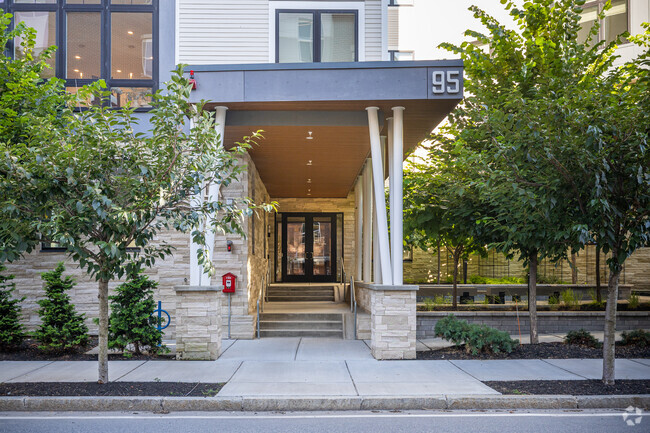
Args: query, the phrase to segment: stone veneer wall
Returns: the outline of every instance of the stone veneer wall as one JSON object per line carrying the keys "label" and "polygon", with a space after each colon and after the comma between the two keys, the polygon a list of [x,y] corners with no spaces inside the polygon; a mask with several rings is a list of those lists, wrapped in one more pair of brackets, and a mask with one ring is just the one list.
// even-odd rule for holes
{"label": "stone veneer wall", "polygon": [[221,352],[222,328],[222,318],[220,314],[222,299],[221,289],[214,286],[209,288],[181,286],[176,288],[177,299],[176,306],[177,317],[176,328],[176,359],[196,360],[216,360]]}
{"label": "stone veneer wall", "polygon": [[[27,255],[21,260],[8,264],[6,273],[15,275],[16,290],[14,296],[27,298],[22,304],[22,322],[27,325],[28,330],[34,330],[40,322],[37,312],[37,301],[44,298],[43,283],[39,274],[55,268],[58,262],[63,261],[67,267],[64,275],[72,275],[78,283],[69,293],[78,311],[86,314],[86,322],[91,334],[97,334],[97,327],[92,319],[98,316],[97,283],[92,279],[62,252],[46,251],[39,251]],[[255,308],[255,300],[250,306],[248,288],[256,283],[254,279],[258,272],[249,272],[248,254],[252,236],[246,240],[237,235],[225,235],[216,233],[213,261],[217,275],[212,280],[212,284],[221,285],[221,275],[231,272],[238,276],[237,291],[232,298],[232,336],[238,338],[254,338],[253,316],[249,312]],[[158,260],[153,267],[144,272],[160,284],[154,294],[154,299],[162,302],[162,308],[169,312],[172,318],[172,323],[165,331],[165,339],[175,339],[176,313],[176,295],[173,287],[189,284],[189,257],[190,235],[174,231],[164,231],[154,241],[164,241],[176,247],[172,255],[163,260]],[[222,189],[223,199],[251,196],[251,185],[255,182],[257,202],[267,201],[268,197],[250,157],[246,154],[240,162],[247,165],[239,180]],[[222,304],[222,317],[227,324],[227,298],[223,295],[219,296],[224,296]],[[112,281],[109,285],[110,295],[114,294],[114,289],[121,281]],[[251,226],[249,217],[243,222],[245,231],[250,232]],[[226,246],[228,240],[233,241],[233,251],[229,253]],[[261,242],[264,237],[256,233],[256,242]],[[261,223],[256,225],[256,232],[265,226]],[[260,247],[256,247],[256,253],[263,250],[263,243]],[[258,265],[257,261],[251,260],[253,268]],[[266,217],[262,213],[258,218]]]}
{"label": "stone veneer wall", "polygon": [[[333,213],[343,213],[344,228],[343,233],[343,246],[344,264],[348,278],[354,270],[355,240],[355,205],[354,192],[351,192],[346,198],[273,198],[272,200],[278,202],[278,212],[303,212],[308,213],[312,212]],[[271,240],[269,243],[269,256],[271,260],[271,272],[276,272],[274,281],[278,281],[281,274],[281,262],[274,264],[277,257],[275,243],[272,241],[275,239],[276,223],[271,223]],[[274,215],[269,215],[269,221],[275,221]]]}
{"label": "stone veneer wall", "polygon": [[[565,333],[572,330],[585,329],[589,331],[604,331],[604,312],[538,312],[538,330],[539,334],[548,333]],[[486,325],[507,332],[512,335],[517,335],[519,331],[516,312],[459,312],[452,312],[458,318],[473,323]],[[619,311],[617,315],[616,330],[650,329],[650,315],[646,312]],[[417,338],[435,338],[434,329],[437,321],[447,316],[450,312],[417,312]],[[519,320],[522,335],[529,335],[530,325],[527,312],[519,312]]]}
{"label": "stone veneer wall", "polygon": [[[476,255],[469,258],[467,274],[469,283],[469,277],[473,275],[495,278],[508,277],[506,276],[525,278],[527,273],[521,262],[515,259],[508,261],[503,254],[494,251],[490,251],[487,258],[480,258]],[[435,250],[426,251],[414,248],[412,260],[404,260],[404,281],[410,283],[436,282],[437,276],[437,259]],[[621,278],[621,284],[630,284],[636,289],[650,289],[650,248],[640,248],[626,261]],[[596,274],[596,247],[590,244],[576,255],[576,266],[578,270],[577,284],[595,284]],[[565,260],[555,264],[547,260],[542,260],[538,267],[540,275],[550,278],[554,278],[568,283],[572,282],[572,274],[569,262]],[[453,261],[443,248],[441,254],[441,282],[444,283],[447,278],[453,276]],[[601,253],[600,271],[602,284],[607,285],[608,268],[606,262],[608,255]],[[459,282],[462,282],[463,275],[462,264],[459,273]]]}
{"label": "stone veneer wall", "polygon": [[370,290],[371,314],[370,318],[371,334],[371,351],[374,358],[379,360],[384,359],[416,359],[416,292],[412,290],[387,290]]}

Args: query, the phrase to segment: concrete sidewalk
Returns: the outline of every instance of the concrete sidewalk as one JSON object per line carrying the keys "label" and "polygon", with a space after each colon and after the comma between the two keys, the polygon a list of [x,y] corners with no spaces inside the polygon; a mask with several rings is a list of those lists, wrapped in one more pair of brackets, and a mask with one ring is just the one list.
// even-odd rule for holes
{"label": "concrete sidewalk", "polygon": [[[379,361],[373,359],[367,345],[362,341],[315,338],[267,338],[269,339],[224,341],[224,352],[218,361],[110,361],[109,371],[110,381],[213,382],[228,382],[218,395],[222,397],[290,397],[294,398],[333,397],[384,397],[405,396],[420,397],[474,395],[492,395],[500,394],[480,381],[543,380],[580,380],[601,378],[603,361],[597,359],[531,360]],[[0,361],[0,382],[95,382],[97,377],[97,361]],[[650,379],[650,359],[617,359],[615,376],[619,379]]]}

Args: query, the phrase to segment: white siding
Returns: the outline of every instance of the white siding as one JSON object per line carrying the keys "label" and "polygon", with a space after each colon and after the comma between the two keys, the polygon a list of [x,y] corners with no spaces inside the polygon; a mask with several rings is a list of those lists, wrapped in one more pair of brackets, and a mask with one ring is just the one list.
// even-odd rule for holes
{"label": "white siding", "polygon": [[389,7],[388,10],[388,36],[387,34],[388,48],[390,50],[399,50],[399,15],[400,7]]}
{"label": "white siding", "polygon": [[382,61],[382,0],[365,0],[365,7],[365,61]]}
{"label": "white siding", "polygon": [[226,64],[249,63],[267,63],[269,58],[269,13],[268,0],[179,0],[178,35],[179,62],[190,64]]}

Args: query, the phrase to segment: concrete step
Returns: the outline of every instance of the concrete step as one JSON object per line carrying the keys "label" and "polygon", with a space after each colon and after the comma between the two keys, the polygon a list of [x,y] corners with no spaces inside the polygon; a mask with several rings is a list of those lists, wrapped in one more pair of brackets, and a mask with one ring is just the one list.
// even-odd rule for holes
{"label": "concrete step", "polygon": [[273,296],[269,295],[267,298],[269,302],[306,302],[310,301],[317,302],[331,302],[335,301],[334,296]]}
{"label": "concrete step", "polygon": [[282,321],[260,320],[260,329],[266,330],[285,329],[294,329],[317,330],[337,330],[342,331],[343,327],[342,321]]}
{"label": "concrete step", "polygon": [[328,337],[343,338],[343,318],[342,314],[330,313],[264,313],[260,315],[260,336],[265,337]]}
{"label": "concrete step", "polygon": [[308,330],[286,329],[280,329],[266,330],[260,329],[260,337],[315,337],[338,338],[343,338],[342,331],[340,330]]}
{"label": "concrete step", "polygon": [[267,291],[268,294],[326,294],[330,294],[333,292],[333,288],[324,288],[306,289],[298,290],[283,288],[269,288]]}
{"label": "concrete step", "polygon": [[260,318],[261,322],[268,321],[291,321],[300,322],[323,321],[342,321],[342,314],[338,313],[261,313]]}

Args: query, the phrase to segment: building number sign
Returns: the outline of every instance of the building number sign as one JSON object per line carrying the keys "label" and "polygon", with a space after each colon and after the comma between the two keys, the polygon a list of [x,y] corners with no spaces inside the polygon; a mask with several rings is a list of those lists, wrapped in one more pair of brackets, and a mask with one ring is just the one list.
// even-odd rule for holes
{"label": "building number sign", "polygon": [[432,71],[432,90],[433,94],[455,94],[460,92],[460,72],[451,70],[443,71]]}

